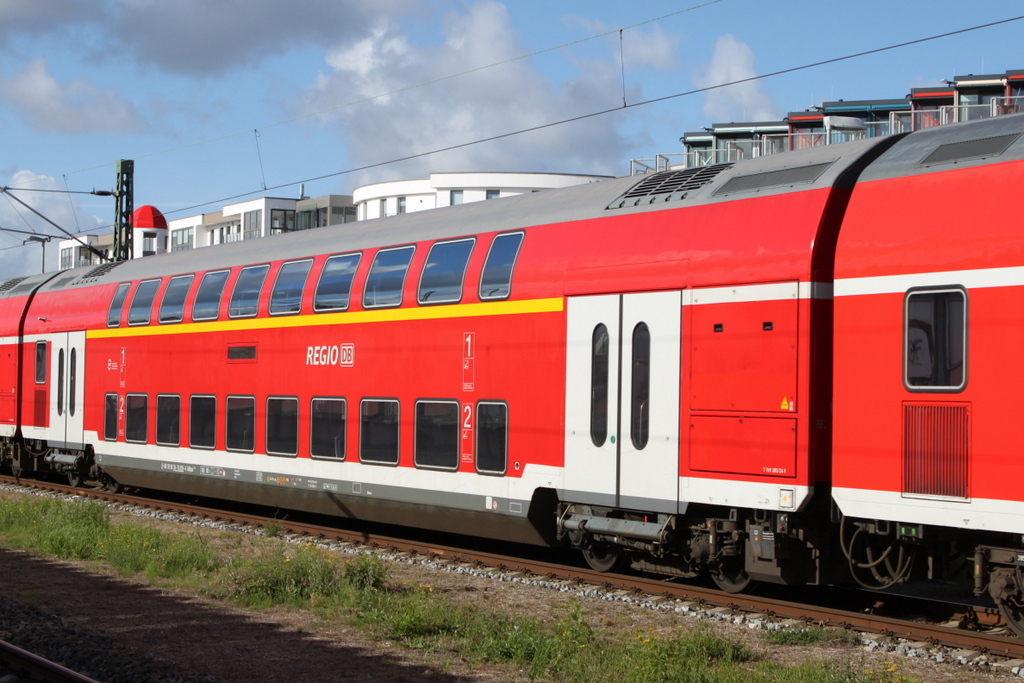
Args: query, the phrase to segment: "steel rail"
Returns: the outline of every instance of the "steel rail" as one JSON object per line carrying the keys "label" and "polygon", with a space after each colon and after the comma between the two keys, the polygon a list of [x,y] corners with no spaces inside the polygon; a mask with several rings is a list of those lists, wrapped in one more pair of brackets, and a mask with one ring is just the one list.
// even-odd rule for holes
{"label": "steel rail", "polygon": [[0,658],[16,671],[29,675],[33,681],[49,683],[100,683],[95,680],[7,642],[0,640]]}
{"label": "steel rail", "polygon": [[[1011,658],[1024,658],[1024,640],[1015,638],[806,604],[747,594],[732,594],[714,589],[671,582],[666,580],[597,572],[592,570],[432,543],[285,520],[99,490],[35,481],[19,485],[58,492],[71,493],[91,498],[247,526],[276,527],[284,534],[359,544],[373,548],[424,555],[446,562],[457,562],[543,578],[568,585],[589,585],[655,599],[668,599],[692,603],[701,609],[717,609],[756,615],[772,620],[794,620],[817,626],[848,629],[937,646],[970,650]],[[13,478],[0,476],[0,482],[14,483]]]}

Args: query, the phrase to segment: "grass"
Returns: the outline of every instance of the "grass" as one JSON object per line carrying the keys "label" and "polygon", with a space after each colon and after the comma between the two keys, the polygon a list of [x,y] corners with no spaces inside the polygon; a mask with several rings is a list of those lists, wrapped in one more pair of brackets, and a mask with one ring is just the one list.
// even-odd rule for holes
{"label": "grass", "polygon": [[[252,608],[286,605],[315,610],[323,617],[355,624],[376,636],[412,649],[457,654],[471,664],[511,666],[533,679],[595,683],[651,683],[663,681],[692,681],[696,683],[752,683],[780,681],[799,683],[889,683],[906,680],[890,662],[881,670],[861,671],[827,662],[807,662],[794,666],[771,662],[761,653],[703,627],[667,635],[640,633],[609,635],[594,629],[579,604],[569,609],[553,625],[473,604],[457,604],[427,586],[399,586],[390,581],[385,566],[373,555],[358,555],[346,560],[313,544],[296,545],[275,541],[262,544],[256,553],[214,549],[200,534],[166,533],[135,524],[112,524],[103,503],[54,499],[0,500],[0,532],[7,545],[30,549],[56,558],[105,562],[124,575],[142,574],[183,586],[200,579],[206,594]],[[803,628],[766,634],[767,645],[852,644],[849,634],[831,629]]]}

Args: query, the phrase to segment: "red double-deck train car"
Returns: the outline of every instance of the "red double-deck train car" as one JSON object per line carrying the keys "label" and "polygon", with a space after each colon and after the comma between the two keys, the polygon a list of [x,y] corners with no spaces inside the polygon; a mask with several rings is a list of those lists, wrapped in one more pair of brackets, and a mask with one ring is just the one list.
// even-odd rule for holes
{"label": "red double-deck train car", "polygon": [[531,543],[575,545],[600,570],[625,565],[685,577],[707,571],[726,590],[742,590],[753,580],[791,583],[860,582],[880,588],[911,580],[956,577],[959,565],[975,565],[967,587],[992,596],[1019,629],[1024,557],[1013,451],[1024,441],[1013,415],[1011,347],[1022,322],[1013,298],[1024,283],[1024,234],[1005,207],[1024,170],[1024,116],[1005,117],[695,169],[674,171],[0,282],[0,459],[17,471],[61,471],[74,480],[170,490]]}

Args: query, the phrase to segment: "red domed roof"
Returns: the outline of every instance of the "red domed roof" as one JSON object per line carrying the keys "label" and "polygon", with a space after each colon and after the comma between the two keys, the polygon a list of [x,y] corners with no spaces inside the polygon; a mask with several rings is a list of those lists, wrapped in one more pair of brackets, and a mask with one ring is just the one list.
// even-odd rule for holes
{"label": "red domed roof", "polygon": [[166,220],[163,215],[157,208],[150,205],[145,205],[135,210],[132,219],[132,224],[133,228],[155,228],[166,229],[168,228]]}

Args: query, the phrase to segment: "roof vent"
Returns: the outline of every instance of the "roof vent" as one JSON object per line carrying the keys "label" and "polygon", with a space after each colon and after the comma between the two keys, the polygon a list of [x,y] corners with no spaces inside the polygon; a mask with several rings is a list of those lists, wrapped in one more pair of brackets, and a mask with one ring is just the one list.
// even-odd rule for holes
{"label": "roof vent", "polygon": [[962,160],[975,159],[1000,155],[1021,136],[1021,132],[949,143],[937,147],[924,159],[918,165],[919,167],[937,164],[955,163]]}
{"label": "roof vent", "polygon": [[73,275],[68,277],[63,278],[54,283],[49,289],[58,289],[64,287],[71,282],[77,279],[77,276]]}
{"label": "roof vent", "polygon": [[647,176],[625,193],[605,208],[612,209],[650,204],[656,201],[677,201],[686,197],[689,192],[700,188],[709,183],[721,172],[731,167],[733,163],[727,163],[682,170],[660,172]]}
{"label": "roof vent", "polygon": [[83,280],[101,277],[109,272],[116,267],[125,262],[123,261],[113,261],[99,265],[80,277]]}
{"label": "roof vent", "polygon": [[735,176],[712,194],[716,196],[742,192],[750,192],[759,191],[770,188],[781,187],[814,182],[833,164],[835,160],[827,162],[739,176]]}
{"label": "roof vent", "polygon": [[0,285],[0,293],[5,292],[11,289],[21,282],[27,279],[27,277],[20,277],[7,280]]}

